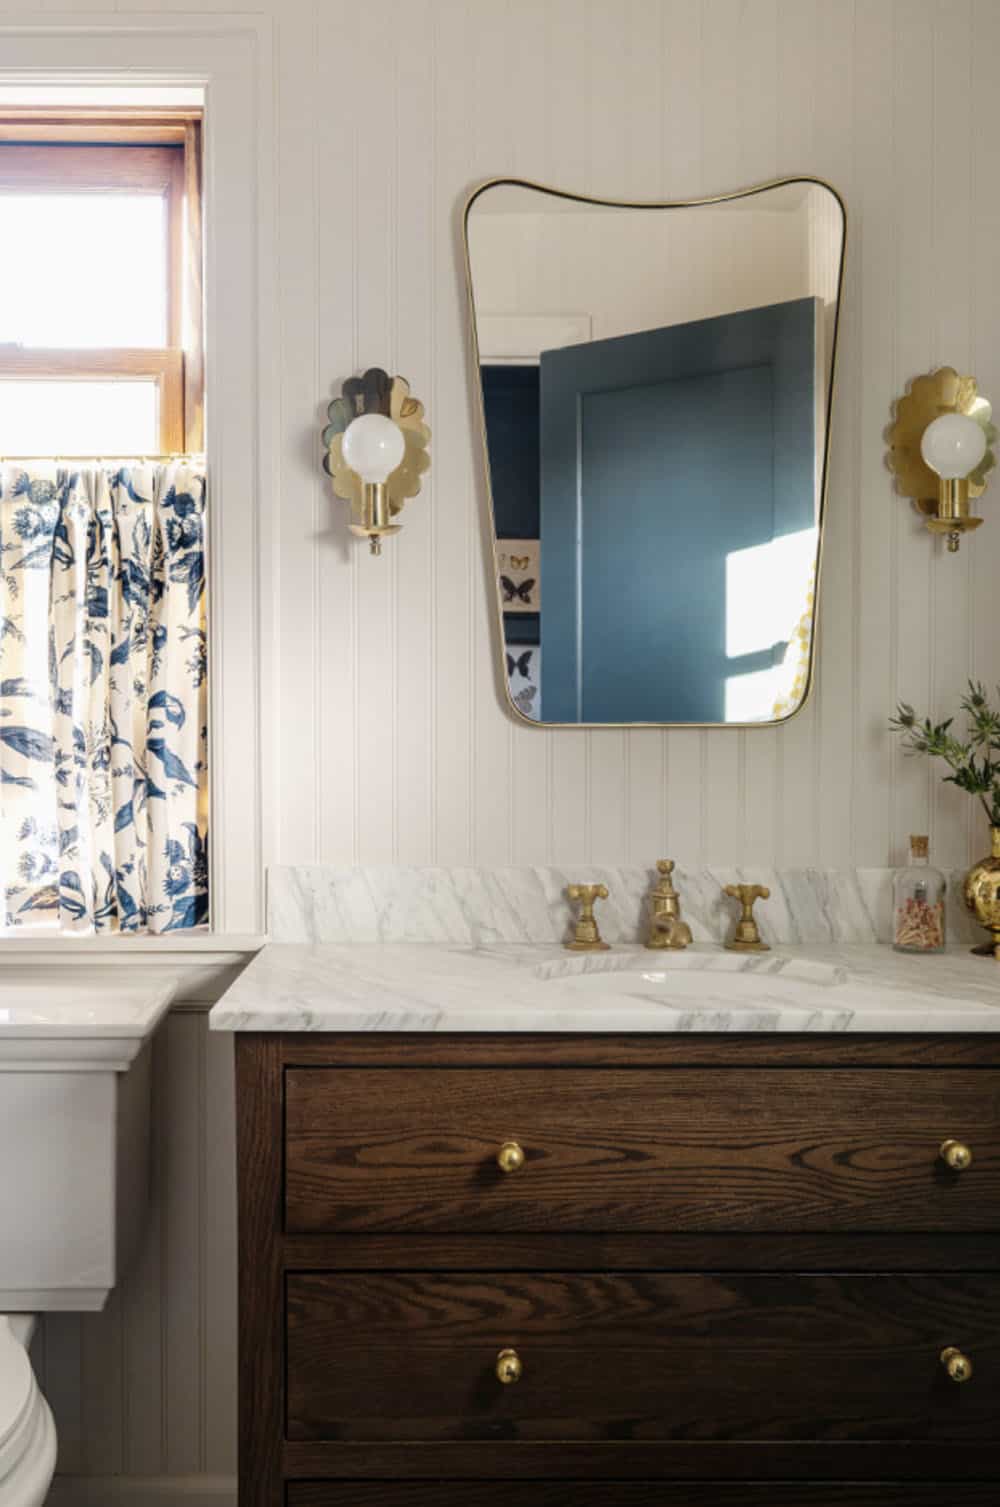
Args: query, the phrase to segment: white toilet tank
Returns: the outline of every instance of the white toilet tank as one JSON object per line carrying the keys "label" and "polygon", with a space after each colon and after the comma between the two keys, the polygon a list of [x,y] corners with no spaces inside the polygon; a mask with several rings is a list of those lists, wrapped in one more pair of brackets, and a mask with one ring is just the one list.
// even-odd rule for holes
{"label": "white toilet tank", "polygon": [[80,971],[56,967],[18,977],[12,969],[0,974],[0,1230],[0,1313],[101,1309],[137,1242],[147,1207],[150,1165],[150,1035],[169,1003],[173,983],[134,975],[131,970]]}

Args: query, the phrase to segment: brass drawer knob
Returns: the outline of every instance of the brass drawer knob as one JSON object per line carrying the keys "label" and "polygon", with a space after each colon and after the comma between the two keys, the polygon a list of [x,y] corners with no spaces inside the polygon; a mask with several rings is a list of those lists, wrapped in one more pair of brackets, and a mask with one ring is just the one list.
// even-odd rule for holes
{"label": "brass drawer knob", "polygon": [[956,1139],[949,1138],[942,1143],[939,1150],[940,1157],[953,1172],[963,1172],[971,1166],[973,1159],[972,1151],[966,1144]]}
{"label": "brass drawer knob", "polygon": [[503,1143],[497,1154],[496,1162],[503,1173],[514,1173],[523,1167],[525,1160],[525,1154],[520,1144],[512,1140]]}
{"label": "brass drawer knob", "polygon": [[973,1374],[973,1366],[971,1360],[956,1347],[947,1347],[940,1353],[940,1360],[945,1369],[948,1376],[953,1382],[960,1384],[969,1381]]}
{"label": "brass drawer knob", "polygon": [[512,1348],[505,1348],[500,1351],[496,1359],[495,1373],[501,1384],[508,1385],[518,1382],[522,1375],[522,1363],[516,1351]]}

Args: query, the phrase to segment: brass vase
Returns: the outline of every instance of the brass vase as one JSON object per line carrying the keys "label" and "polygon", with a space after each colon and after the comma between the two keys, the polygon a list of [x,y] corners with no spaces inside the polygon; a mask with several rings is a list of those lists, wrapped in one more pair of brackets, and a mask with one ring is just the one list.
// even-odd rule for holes
{"label": "brass vase", "polygon": [[972,949],[976,955],[996,957],[1000,961],[1000,827],[991,827],[992,848],[991,856],[982,860],[971,869],[966,877],[963,891],[966,904],[980,925],[992,933],[992,940]]}

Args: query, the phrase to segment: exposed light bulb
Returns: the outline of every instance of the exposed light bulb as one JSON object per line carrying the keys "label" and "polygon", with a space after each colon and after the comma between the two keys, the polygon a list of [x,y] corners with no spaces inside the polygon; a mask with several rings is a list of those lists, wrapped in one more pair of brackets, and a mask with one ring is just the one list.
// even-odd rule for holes
{"label": "exposed light bulb", "polygon": [[368,484],[383,484],[404,459],[405,441],[401,428],[389,418],[380,414],[363,414],[352,421],[344,432],[342,442],[342,453],[347,464]]}
{"label": "exposed light bulb", "polygon": [[967,477],[981,462],[986,452],[987,442],[984,430],[974,419],[959,413],[946,413],[930,423],[924,432],[921,441],[921,454],[926,464],[944,480],[958,480]]}

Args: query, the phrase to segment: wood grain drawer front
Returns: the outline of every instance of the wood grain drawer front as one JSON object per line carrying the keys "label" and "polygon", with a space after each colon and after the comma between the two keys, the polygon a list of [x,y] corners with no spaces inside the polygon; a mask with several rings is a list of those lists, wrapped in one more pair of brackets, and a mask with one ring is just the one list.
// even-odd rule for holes
{"label": "wood grain drawer front", "polygon": [[998,1482],[902,1482],[740,1483],[724,1482],[682,1483],[663,1481],[518,1481],[513,1489],[509,1482],[459,1480],[452,1482],[293,1481],[287,1485],[287,1507],[512,1507],[622,1507],[997,1507]]}
{"label": "wood grain drawer front", "polygon": [[[758,1441],[907,1440],[991,1443],[1000,1439],[1000,1275],[933,1276],[614,1274],[346,1274],[290,1274],[287,1280],[287,1433],[292,1440]],[[948,1378],[939,1357],[946,1346],[959,1346],[974,1362],[972,1379],[960,1385]],[[497,1354],[510,1346],[521,1359],[521,1380],[503,1386],[496,1376]]]}
{"label": "wood grain drawer front", "polygon": [[[1000,1071],[876,1069],[563,1069],[557,1068],[443,1069],[290,1068],[286,1070],[286,1226],[293,1233],[333,1231],[591,1231],[1000,1231]],[[969,1142],[975,1161],[965,1173],[948,1172],[938,1154],[947,1137]],[[513,1173],[501,1173],[495,1156],[507,1139],[523,1146],[525,1165]]]}

